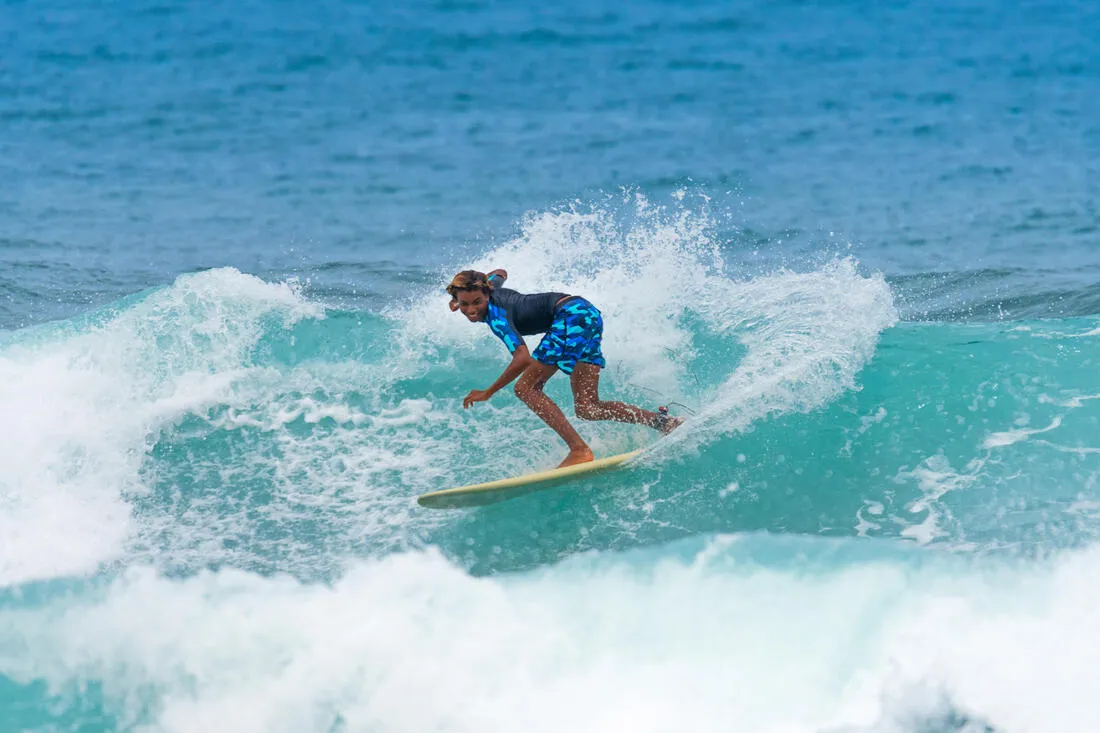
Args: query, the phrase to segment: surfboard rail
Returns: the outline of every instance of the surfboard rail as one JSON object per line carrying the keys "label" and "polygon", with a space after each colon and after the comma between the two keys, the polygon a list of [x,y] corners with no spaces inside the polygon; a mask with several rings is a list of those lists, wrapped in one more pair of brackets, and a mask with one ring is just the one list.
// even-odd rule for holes
{"label": "surfboard rail", "polygon": [[584,476],[618,467],[641,453],[642,449],[632,451],[563,468],[557,468],[519,476],[422,494],[416,499],[420,506],[439,509],[462,508],[486,505],[510,499]]}

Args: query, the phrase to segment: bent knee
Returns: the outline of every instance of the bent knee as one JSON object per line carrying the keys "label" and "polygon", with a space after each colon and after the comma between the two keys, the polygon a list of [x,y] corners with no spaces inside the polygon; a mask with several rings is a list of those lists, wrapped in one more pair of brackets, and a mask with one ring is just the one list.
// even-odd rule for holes
{"label": "bent knee", "polygon": [[521,378],[513,387],[513,391],[518,398],[525,401],[540,391],[541,387],[536,382],[525,380]]}
{"label": "bent knee", "polygon": [[602,416],[602,412],[596,404],[592,403],[575,403],[575,414],[579,419],[588,420],[600,420]]}

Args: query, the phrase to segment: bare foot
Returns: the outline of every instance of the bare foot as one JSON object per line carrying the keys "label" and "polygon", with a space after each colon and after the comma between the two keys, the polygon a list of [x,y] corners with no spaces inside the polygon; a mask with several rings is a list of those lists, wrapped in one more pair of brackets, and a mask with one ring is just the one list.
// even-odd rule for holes
{"label": "bare foot", "polygon": [[584,448],[571,450],[565,459],[559,464],[558,468],[563,468],[569,466],[594,461],[594,455],[588,447]]}
{"label": "bare foot", "polygon": [[668,435],[685,421],[683,417],[669,417],[664,421],[664,425],[659,428],[663,435]]}

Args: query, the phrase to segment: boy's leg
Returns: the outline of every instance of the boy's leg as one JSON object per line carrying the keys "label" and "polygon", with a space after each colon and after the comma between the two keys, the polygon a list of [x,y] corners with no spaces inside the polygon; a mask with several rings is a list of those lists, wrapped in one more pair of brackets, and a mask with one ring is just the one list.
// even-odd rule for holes
{"label": "boy's leg", "polygon": [[571,378],[571,385],[574,397],[576,416],[586,420],[612,420],[626,423],[646,425],[667,434],[684,422],[682,418],[672,418],[618,401],[603,401],[599,399],[598,386],[601,368],[586,362],[579,362],[575,365]]}
{"label": "boy's leg", "polygon": [[515,394],[523,402],[552,428],[567,443],[570,453],[558,467],[562,467],[593,460],[593,455],[589,447],[569,422],[562,411],[543,391],[543,387],[559,368],[536,361],[521,374],[514,388]]}

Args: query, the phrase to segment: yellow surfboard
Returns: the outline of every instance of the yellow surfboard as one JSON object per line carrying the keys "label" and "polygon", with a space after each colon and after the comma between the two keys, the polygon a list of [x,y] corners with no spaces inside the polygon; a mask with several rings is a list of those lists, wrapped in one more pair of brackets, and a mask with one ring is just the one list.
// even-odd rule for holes
{"label": "yellow surfboard", "polygon": [[424,507],[443,509],[472,507],[485,505],[514,498],[538,490],[617,467],[641,453],[641,449],[563,468],[558,468],[511,478],[428,493],[418,496],[417,503]]}

